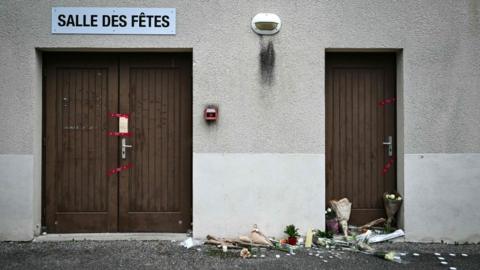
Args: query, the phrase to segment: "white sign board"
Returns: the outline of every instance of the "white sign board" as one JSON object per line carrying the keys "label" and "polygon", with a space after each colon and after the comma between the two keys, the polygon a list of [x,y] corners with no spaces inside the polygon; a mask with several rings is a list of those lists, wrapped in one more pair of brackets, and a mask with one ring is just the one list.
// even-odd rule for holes
{"label": "white sign board", "polygon": [[52,34],[127,34],[150,35],[172,35],[176,34],[176,8],[117,8],[103,7],[99,8],[95,7],[52,7]]}

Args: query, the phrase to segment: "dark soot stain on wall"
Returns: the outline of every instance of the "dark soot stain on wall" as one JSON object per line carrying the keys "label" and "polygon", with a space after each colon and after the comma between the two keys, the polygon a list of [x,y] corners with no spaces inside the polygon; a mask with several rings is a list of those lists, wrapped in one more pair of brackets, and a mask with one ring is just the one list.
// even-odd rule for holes
{"label": "dark soot stain on wall", "polygon": [[260,62],[261,80],[263,84],[271,85],[273,83],[274,71],[275,59],[275,55],[274,46],[272,41],[268,41],[268,43],[266,44],[262,42],[261,45],[260,58]]}

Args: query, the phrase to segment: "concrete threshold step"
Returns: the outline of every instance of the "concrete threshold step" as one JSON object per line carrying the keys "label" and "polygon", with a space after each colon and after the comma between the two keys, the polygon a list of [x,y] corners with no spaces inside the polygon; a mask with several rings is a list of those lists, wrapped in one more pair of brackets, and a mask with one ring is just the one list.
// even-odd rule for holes
{"label": "concrete threshold step", "polygon": [[130,240],[149,241],[182,241],[188,237],[185,233],[67,233],[65,234],[47,234],[38,236],[34,238],[34,242],[66,241],[126,241]]}

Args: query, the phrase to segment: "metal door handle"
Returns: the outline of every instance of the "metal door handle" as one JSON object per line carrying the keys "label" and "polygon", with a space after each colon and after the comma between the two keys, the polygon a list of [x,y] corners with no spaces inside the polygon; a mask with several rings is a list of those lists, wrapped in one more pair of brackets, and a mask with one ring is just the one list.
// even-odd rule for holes
{"label": "metal door handle", "polygon": [[383,142],[383,145],[388,145],[388,156],[393,156],[393,140],[392,136],[388,136],[388,140],[387,142]]}
{"label": "metal door handle", "polygon": [[126,159],[126,148],[130,148],[134,146],[130,145],[127,145],[126,142],[126,138],[122,138],[121,141],[121,155],[122,159]]}

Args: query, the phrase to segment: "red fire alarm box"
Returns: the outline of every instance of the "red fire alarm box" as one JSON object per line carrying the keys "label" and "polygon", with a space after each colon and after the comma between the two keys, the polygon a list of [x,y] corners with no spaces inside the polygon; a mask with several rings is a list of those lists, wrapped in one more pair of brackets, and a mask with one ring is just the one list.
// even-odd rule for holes
{"label": "red fire alarm box", "polygon": [[218,118],[218,107],[214,106],[207,106],[204,111],[204,119],[207,121],[216,121]]}

